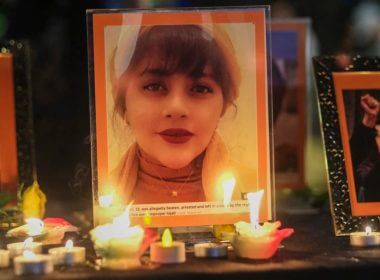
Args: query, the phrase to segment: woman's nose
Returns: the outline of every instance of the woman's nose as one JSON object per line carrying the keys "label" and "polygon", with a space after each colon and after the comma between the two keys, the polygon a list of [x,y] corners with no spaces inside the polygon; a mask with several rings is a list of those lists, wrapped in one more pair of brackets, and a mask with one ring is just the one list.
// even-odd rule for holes
{"label": "woman's nose", "polygon": [[186,95],[184,90],[177,90],[172,92],[167,96],[167,100],[166,105],[163,112],[165,117],[168,118],[184,118],[188,117],[189,113],[189,107],[186,100]]}

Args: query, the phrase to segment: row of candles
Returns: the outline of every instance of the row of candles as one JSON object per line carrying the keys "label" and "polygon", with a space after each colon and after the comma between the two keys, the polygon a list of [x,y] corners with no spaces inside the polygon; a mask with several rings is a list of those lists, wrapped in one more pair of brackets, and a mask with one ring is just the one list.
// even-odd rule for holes
{"label": "row of candles", "polygon": [[[121,215],[114,218],[112,223],[104,224],[95,228],[90,232],[97,255],[103,257],[103,266],[108,268],[121,269],[129,268],[140,265],[140,256],[150,245],[150,257],[152,262],[164,264],[169,263],[181,263],[186,261],[185,244],[179,241],[173,241],[169,229],[164,230],[161,241],[144,243],[147,230],[138,225],[130,226],[129,212],[131,205],[129,205]],[[251,223],[242,222],[236,223],[236,233],[232,243],[238,256],[253,259],[268,259],[274,254],[283,238],[292,234],[293,230],[289,229],[278,230],[280,223],[265,223],[261,227],[258,222],[258,213],[263,191],[248,194]],[[23,242],[8,244],[7,249],[1,251],[2,266],[8,265],[7,256],[13,259],[15,272],[17,275],[31,273],[49,273],[54,265],[70,265],[85,262],[85,247],[73,247],[72,242],[68,242],[65,247],[53,248],[49,250],[49,255],[41,255],[42,243],[32,242],[30,238]],[[222,243],[202,243],[194,245],[194,253],[196,257],[227,257],[227,245]],[[42,230],[43,224],[30,218],[29,222],[30,226],[29,235],[37,235]]]}
{"label": "row of candles", "polygon": [[0,250],[0,267],[3,268],[10,266],[10,260],[13,260],[14,271],[16,275],[33,274],[44,274],[52,272],[54,265],[67,265],[69,266],[85,262],[86,257],[86,252],[84,247],[74,247],[72,239],[67,241],[65,247],[58,247],[49,249],[47,254],[42,254],[42,243],[38,242],[34,242],[32,237],[28,237],[24,242],[11,243],[7,245],[7,250]]}
{"label": "row of candles", "polygon": [[[63,265],[70,266],[84,263],[86,259],[86,251],[84,247],[74,247],[71,240],[67,241],[65,247],[52,248],[48,250],[49,255],[42,255],[42,243],[34,242],[32,237],[28,237],[24,242],[12,243],[7,245],[7,250],[0,250],[0,268],[8,267],[10,263],[10,259],[13,259],[14,269],[16,275],[32,274],[44,274],[52,272],[54,265]],[[163,233],[161,242],[155,242],[150,245],[150,258],[152,262],[162,264],[182,263],[186,261],[185,245],[183,242],[173,241],[169,229],[165,229]],[[270,258],[278,247],[280,239],[276,242],[270,241],[266,235],[267,242],[259,238],[260,233],[256,232],[256,238],[251,240],[243,238],[234,241],[237,254],[243,257],[255,259],[263,259]],[[194,253],[196,257],[203,258],[219,258],[226,257],[228,253],[228,245],[224,243],[200,243],[194,245]],[[379,239],[379,235],[372,235],[368,232],[364,235],[352,235],[351,242],[352,246],[375,245],[375,241]],[[137,255],[138,248],[127,247],[130,254],[125,254],[116,259],[119,261],[119,268],[121,263],[131,266],[132,261],[138,264]],[[366,236],[370,243],[365,245],[359,236]],[[274,225],[266,224],[270,226]]]}
{"label": "row of candles", "polygon": [[[186,261],[185,243],[178,241],[173,241],[169,230],[165,228],[160,242],[146,242],[147,229],[143,229],[140,225],[130,226],[129,205],[121,215],[114,218],[112,222],[97,226],[90,233],[97,255],[103,258],[102,266],[113,269],[126,269],[140,265],[140,258],[147,248],[150,247],[150,258],[152,262],[162,264],[182,263]],[[247,194],[250,213],[250,223],[244,222],[235,223],[236,233],[230,236],[230,241],[237,256],[250,259],[269,259],[275,254],[282,240],[294,233],[292,228],[278,229],[281,225],[279,221],[271,223],[267,222],[262,225],[259,224],[259,212],[260,204],[263,194],[263,190]],[[47,255],[41,255],[42,245],[29,238],[24,242],[12,243],[7,245],[7,250],[0,250],[0,268],[9,266],[9,260],[13,259],[14,270],[16,275],[31,274],[44,274],[53,271],[54,265],[73,265],[85,262],[86,251],[84,247],[74,247],[71,239],[67,242],[65,247],[50,248]],[[217,258],[226,257],[228,252],[228,245],[224,243],[200,243],[194,245],[194,256],[202,258]],[[367,232],[363,234],[352,235],[350,243],[354,246],[362,246],[380,244],[380,236]],[[29,235],[38,235],[44,225],[39,220],[29,219],[30,226]],[[228,180],[230,184],[223,184],[226,199],[223,204],[228,205],[232,194],[234,180]]]}

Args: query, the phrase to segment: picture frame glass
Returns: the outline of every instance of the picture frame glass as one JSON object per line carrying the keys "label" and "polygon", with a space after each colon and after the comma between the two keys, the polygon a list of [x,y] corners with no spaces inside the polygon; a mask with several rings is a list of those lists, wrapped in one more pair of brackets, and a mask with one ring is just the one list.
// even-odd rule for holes
{"label": "picture frame glass", "polygon": [[[133,201],[130,214],[132,221],[142,223],[146,214],[152,216],[152,226],[193,226],[229,223],[249,219],[249,208],[246,193],[264,189],[264,196],[260,210],[260,221],[272,220],[271,157],[269,103],[267,76],[267,36],[266,23],[267,7],[244,9],[159,10],[140,11],[116,10],[98,10],[88,11],[91,116],[92,126],[92,151],[95,224],[109,221],[124,209],[127,204]],[[113,194],[113,207],[104,208],[99,201]]]}
{"label": "picture frame glass", "polygon": [[299,18],[297,19],[271,19],[272,62],[273,100],[274,150],[275,164],[276,189],[288,189],[297,190],[305,188],[305,155],[306,133],[306,99],[308,87],[307,73],[308,65],[306,57],[309,52],[310,44],[310,33],[311,21],[307,18]]}

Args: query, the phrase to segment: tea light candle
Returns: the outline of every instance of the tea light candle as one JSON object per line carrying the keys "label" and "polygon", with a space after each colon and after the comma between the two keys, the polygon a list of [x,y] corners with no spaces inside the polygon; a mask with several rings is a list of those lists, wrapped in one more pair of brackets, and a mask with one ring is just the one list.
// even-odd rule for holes
{"label": "tea light candle", "polygon": [[65,245],[65,247],[61,247],[53,248],[49,249],[48,253],[52,256],[54,265],[68,265],[68,266],[85,262],[85,254],[86,252],[84,247],[75,247],[73,246],[73,242],[72,240],[68,240]]}
{"label": "tea light candle", "polygon": [[239,222],[235,224],[236,230],[236,234],[232,242],[234,248],[237,256],[244,258],[255,259],[266,259],[270,258],[274,255],[283,239],[289,236],[294,232],[292,228],[278,230],[281,224],[279,221],[272,223],[267,222],[262,226],[259,225],[258,220],[259,215],[258,214],[260,203],[263,193],[262,189],[261,191],[254,193],[248,193],[247,197],[249,201],[251,223]]}
{"label": "tea light candle", "polygon": [[350,236],[350,245],[353,246],[358,247],[362,247],[379,246],[380,244],[380,234],[378,233],[373,233],[371,227],[367,226],[365,229],[365,232],[352,233]]}
{"label": "tea light candle", "polygon": [[52,257],[49,255],[37,255],[30,251],[25,249],[22,256],[18,256],[14,258],[14,271],[16,275],[26,275],[31,274],[35,275],[40,274],[45,274],[49,273],[53,271],[53,266]]}
{"label": "tea light candle", "polygon": [[227,244],[219,243],[199,243],[194,245],[194,253],[196,257],[201,258],[222,258],[227,256],[228,252],[228,246]]}
{"label": "tea light candle", "polygon": [[9,262],[10,256],[9,258],[10,252],[7,250],[1,250],[0,248],[0,268],[5,268],[9,266]]}
{"label": "tea light candle", "polygon": [[25,250],[28,250],[38,254],[42,252],[42,243],[37,242],[33,242],[33,238],[29,236],[24,242],[20,242],[7,244],[7,248],[10,253],[10,258],[13,258],[17,256],[22,255]]}
{"label": "tea light candle", "polygon": [[174,241],[173,240],[169,229],[165,229],[163,233],[161,242],[155,242],[151,244],[150,249],[150,258],[152,262],[163,264],[169,264],[182,263],[186,261],[185,245],[184,242]]}
{"label": "tea light candle", "polygon": [[129,216],[130,204],[122,215],[114,218],[112,223],[98,226],[90,232],[91,236],[97,255],[104,258],[102,266],[112,269],[121,270],[132,268],[140,265],[139,255],[141,246],[144,236],[144,230],[139,225],[130,227],[130,220]]}

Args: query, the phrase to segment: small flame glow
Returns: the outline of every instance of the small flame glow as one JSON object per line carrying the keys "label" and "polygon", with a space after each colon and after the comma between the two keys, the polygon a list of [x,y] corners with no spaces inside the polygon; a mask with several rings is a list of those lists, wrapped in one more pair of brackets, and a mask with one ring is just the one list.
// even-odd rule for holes
{"label": "small flame glow", "polygon": [[24,252],[23,250],[23,257],[28,258],[26,259],[31,259],[36,258],[36,257],[35,253],[29,250],[25,250]]}
{"label": "small flame glow", "polygon": [[249,202],[250,218],[250,222],[253,229],[253,230],[257,230],[260,228],[259,221],[259,212],[261,201],[264,191],[265,190],[260,190],[260,191],[252,193],[247,193],[247,197]]}
{"label": "small flame glow", "polygon": [[99,196],[99,203],[100,207],[107,208],[108,208],[112,205],[114,194],[114,192],[111,192],[111,193],[107,195],[103,195]]}
{"label": "small flame glow", "polygon": [[65,248],[67,250],[71,250],[73,247],[73,241],[70,239],[66,241]]}
{"label": "small flame glow", "polygon": [[163,233],[162,238],[162,246],[165,247],[172,247],[173,242],[171,233],[169,229],[167,228],[166,228]]}
{"label": "small flame glow", "polygon": [[132,236],[137,235],[143,234],[141,227],[137,226],[130,227],[130,219],[129,215],[131,206],[132,206],[132,201],[126,208],[124,212],[121,215],[114,218],[112,223],[98,226],[92,231],[92,235],[96,237],[100,242],[105,242],[111,238],[128,238]]}
{"label": "small flame glow", "polygon": [[144,225],[146,226],[150,226],[152,222],[152,218],[149,212],[145,212],[143,220],[144,221]]}
{"label": "small flame glow", "polygon": [[33,242],[33,238],[31,237],[27,238],[23,243],[23,248],[30,248]]}
{"label": "small flame glow", "polygon": [[41,220],[37,218],[29,218],[25,220],[26,222],[27,234],[30,236],[34,236],[39,235],[42,233],[44,226],[44,222]]}
{"label": "small flame glow", "polygon": [[365,229],[365,231],[366,235],[370,235],[372,231],[372,230],[370,226],[366,226]]}
{"label": "small flame glow", "polygon": [[226,178],[223,180],[222,180],[223,196],[223,201],[224,207],[226,207],[230,204],[232,197],[236,181],[235,177],[231,174],[226,174],[222,176]]}

